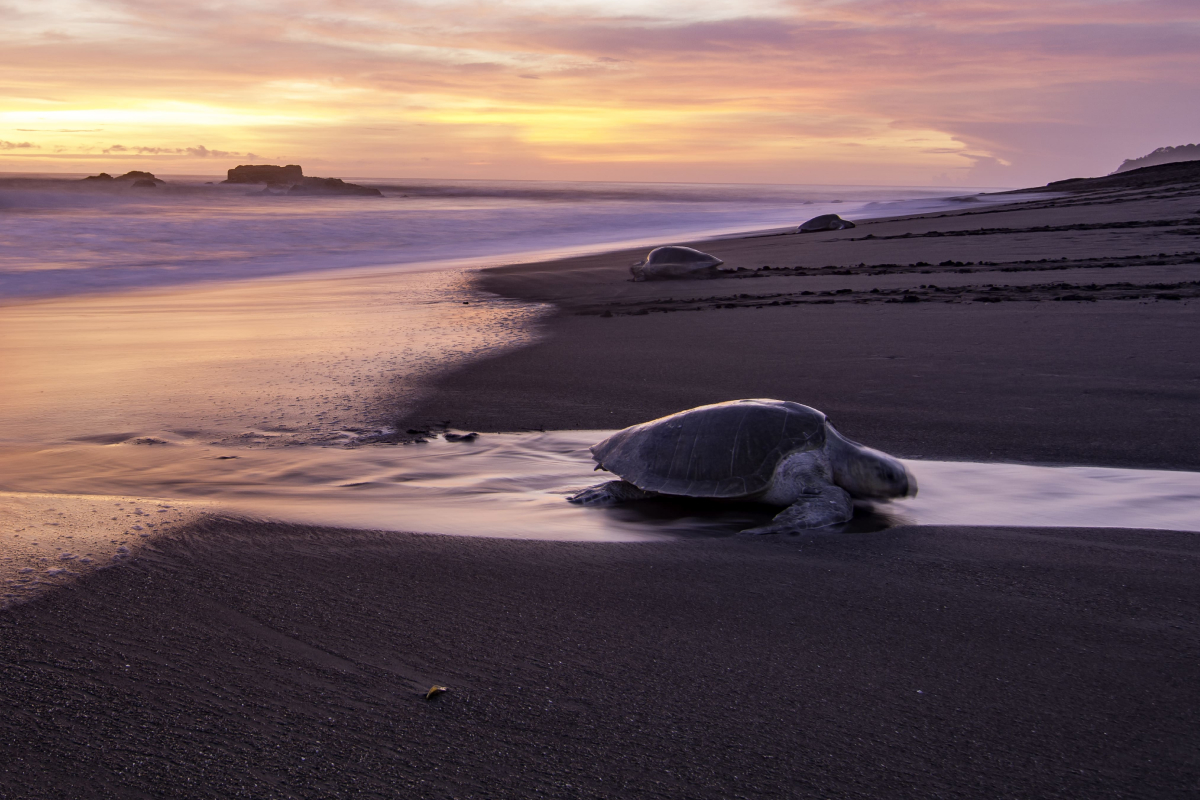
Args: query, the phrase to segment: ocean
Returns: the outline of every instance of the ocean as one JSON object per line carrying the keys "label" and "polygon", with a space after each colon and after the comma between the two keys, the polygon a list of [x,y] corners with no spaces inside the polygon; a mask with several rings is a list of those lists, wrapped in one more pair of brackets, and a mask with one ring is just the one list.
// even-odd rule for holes
{"label": "ocean", "polygon": [[365,268],[451,269],[648,245],[763,229],[791,227],[819,214],[838,213],[849,219],[921,212],[979,201],[980,189],[940,188],[529,182],[507,181],[356,181],[381,188],[384,198],[262,196],[260,187],[219,183],[217,178],[174,178],[152,190],[68,180],[0,177],[0,301]]}

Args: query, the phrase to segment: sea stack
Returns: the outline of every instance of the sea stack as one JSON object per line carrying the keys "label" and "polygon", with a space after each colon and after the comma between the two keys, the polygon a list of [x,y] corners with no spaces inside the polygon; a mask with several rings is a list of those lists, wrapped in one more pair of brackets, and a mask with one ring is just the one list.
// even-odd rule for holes
{"label": "sea stack", "polygon": [[292,164],[284,166],[270,165],[241,165],[228,169],[226,183],[259,184],[257,183],[288,185],[302,182],[304,178],[301,166]]}
{"label": "sea stack", "polygon": [[270,196],[285,193],[271,191],[271,187],[287,188],[286,195],[330,195],[383,197],[382,193],[376,189],[348,183],[340,179],[304,176],[301,166],[297,165],[278,166],[274,165],[240,165],[228,170],[228,178],[222,183],[253,184],[267,184],[267,189],[260,193]]}

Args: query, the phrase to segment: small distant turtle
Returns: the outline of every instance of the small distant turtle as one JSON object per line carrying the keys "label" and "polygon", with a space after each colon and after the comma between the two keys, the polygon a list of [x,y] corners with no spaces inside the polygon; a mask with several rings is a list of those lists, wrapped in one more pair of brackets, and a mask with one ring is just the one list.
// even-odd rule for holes
{"label": "small distant turtle", "polygon": [[755,501],[785,508],[769,524],[744,533],[778,533],[825,527],[848,521],[853,516],[853,499],[880,499],[916,495],[916,480],[897,459],[849,440],[836,431],[822,412],[798,403],[771,399],[747,399],[698,407],[624,429],[590,448],[598,469],[608,470],[621,478],[580,491],[569,500],[580,505],[609,505],[661,495]]}
{"label": "small distant turtle", "polygon": [[681,246],[662,246],[652,250],[644,260],[635,263],[630,269],[636,281],[714,277],[718,274],[716,268],[724,263],[722,260],[692,248]]}
{"label": "small distant turtle", "polygon": [[802,233],[828,231],[847,229],[851,229],[856,227],[853,222],[843,219],[838,214],[826,214],[811,219],[803,223],[798,227],[797,232]]}

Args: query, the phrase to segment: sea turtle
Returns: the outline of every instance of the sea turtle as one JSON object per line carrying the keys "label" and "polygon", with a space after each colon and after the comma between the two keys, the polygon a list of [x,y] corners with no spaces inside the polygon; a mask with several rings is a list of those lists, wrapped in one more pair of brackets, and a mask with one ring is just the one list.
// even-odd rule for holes
{"label": "sea turtle", "polygon": [[568,499],[580,505],[608,505],[660,495],[754,501],[785,508],[770,523],[745,533],[777,533],[824,527],[848,521],[853,515],[853,499],[884,499],[916,494],[915,479],[897,459],[844,438],[820,411],[798,403],[771,399],[746,399],[698,407],[624,429],[590,448],[598,469],[612,472],[622,478],[582,490]]}
{"label": "sea turtle", "polygon": [[848,220],[842,219],[838,214],[826,214],[811,219],[801,224],[796,231],[799,233],[818,232],[851,229],[856,227],[854,223]]}
{"label": "sea turtle", "polygon": [[681,246],[664,246],[653,249],[644,259],[633,264],[630,269],[635,281],[716,277],[717,272],[716,268],[724,263],[722,260],[692,248]]}

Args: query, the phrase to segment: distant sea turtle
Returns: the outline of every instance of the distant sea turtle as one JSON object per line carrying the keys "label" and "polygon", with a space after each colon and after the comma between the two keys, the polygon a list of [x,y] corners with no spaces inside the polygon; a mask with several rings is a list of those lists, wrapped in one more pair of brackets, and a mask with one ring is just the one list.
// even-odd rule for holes
{"label": "distant sea turtle", "polygon": [[635,263],[630,268],[635,281],[640,281],[691,278],[708,278],[717,276],[717,267],[724,263],[721,259],[694,249],[682,246],[662,246],[652,250],[645,259]]}
{"label": "distant sea turtle", "polygon": [[797,232],[802,233],[828,231],[847,229],[851,229],[856,227],[853,222],[843,219],[838,214],[826,214],[811,219],[803,223],[798,227]]}
{"label": "distant sea turtle", "polygon": [[698,407],[624,429],[590,448],[598,469],[610,471],[622,478],[582,490],[569,500],[581,505],[608,505],[662,495],[745,500],[786,507],[769,524],[746,533],[778,533],[824,527],[848,521],[853,515],[853,499],[883,499],[916,494],[915,479],[897,459],[849,440],[837,432],[823,413],[799,403],[768,399],[748,399]]}

